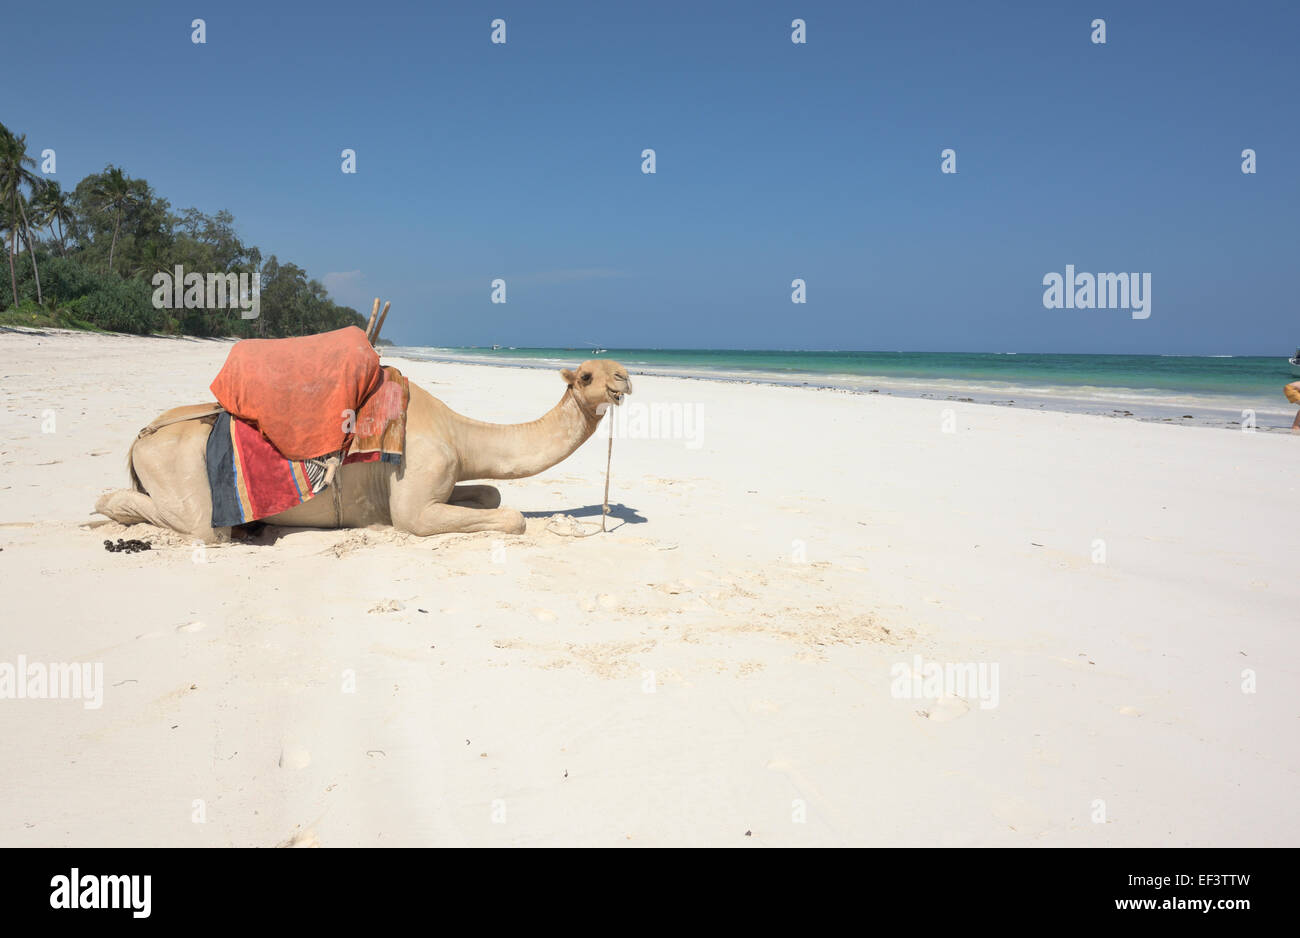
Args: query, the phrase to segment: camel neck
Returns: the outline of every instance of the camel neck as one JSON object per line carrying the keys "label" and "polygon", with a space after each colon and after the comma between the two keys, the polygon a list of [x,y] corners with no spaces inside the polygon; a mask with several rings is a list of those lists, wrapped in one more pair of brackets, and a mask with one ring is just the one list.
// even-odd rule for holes
{"label": "camel neck", "polygon": [[601,418],[595,412],[585,408],[571,389],[567,389],[560,401],[542,417],[527,423],[506,425],[482,422],[453,413],[460,463],[457,481],[523,478],[537,474],[567,458],[593,434]]}

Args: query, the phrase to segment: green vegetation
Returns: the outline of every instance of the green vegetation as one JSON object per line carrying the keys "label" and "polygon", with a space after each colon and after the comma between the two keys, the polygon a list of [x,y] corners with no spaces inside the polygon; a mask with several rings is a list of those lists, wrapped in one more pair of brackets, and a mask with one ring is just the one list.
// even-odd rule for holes
{"label": "green vegetation", "polygon": [[[299,267],[243,243],[235,233],[233,216],[224,210],[209,216],[192,207],[175,214],[144,180],[132,178],[112,164],[80,181],[70,193],[36,173],[25,139],[0,123],[0,233],[7,259],[7,282],[0,291],[0,325],[100,329],[120,332],[253,337],[276,337],[316,333],[353,325],[364,328],[367,320],[354,309],[333,303],[323,285]],[[260,317],[244,321],[238,309],[154,309],[152,278],[158,272],[171,273],[178,264],[188,273],[215,274],[261,273]]]}

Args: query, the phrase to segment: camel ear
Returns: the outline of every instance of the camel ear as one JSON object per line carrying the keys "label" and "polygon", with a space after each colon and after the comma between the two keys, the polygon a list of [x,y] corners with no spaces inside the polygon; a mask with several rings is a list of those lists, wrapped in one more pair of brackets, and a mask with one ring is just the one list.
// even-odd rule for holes
{"label": "camel ear", "polygon": [[565,383],[571,386],[574,384],[577,378],[577,374],[573,371],[567,368],[561,370],[560,373]]}

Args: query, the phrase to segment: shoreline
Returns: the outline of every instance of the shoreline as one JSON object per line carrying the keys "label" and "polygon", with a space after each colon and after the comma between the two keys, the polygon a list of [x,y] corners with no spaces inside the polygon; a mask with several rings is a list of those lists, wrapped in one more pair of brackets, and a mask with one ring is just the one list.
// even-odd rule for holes
{"label": "shoreline", "polygon": [[[678,369],[649,366],[628,366],[631,374],[738,385],[787,387],[868,397],[878,395],[887,397],[1044,411],[1133,420],[1146,423],[1206,427],[1242,432],[1243,404],[1255,403],[1225,396],[1223,401],[1191,396],[1182,401],[1162,398],[1156,389],[1120,388],[1093,388],[1098,394],[1093,398],[1058,396],[1019,386],[993,388],[978,382],[962,383],[957,379],[938,378],[932,386],[911,386],[887,377],[846,376],[843,380],[797,380],[770,373],[731,373],[720,371],[695,375]],[[476,356],[442,352],[414,355],[400,353],[421,353],[423,347],[394,346],[388,356],[409,361],[539,370],[575,365],[582,357],[568,362],[549,359],[488,361]],[[1294,416],[1286,402],[1275,406],[1254,406],[1257,432],[1288,433]],[[952,382],[950,387],[938,382]]]}

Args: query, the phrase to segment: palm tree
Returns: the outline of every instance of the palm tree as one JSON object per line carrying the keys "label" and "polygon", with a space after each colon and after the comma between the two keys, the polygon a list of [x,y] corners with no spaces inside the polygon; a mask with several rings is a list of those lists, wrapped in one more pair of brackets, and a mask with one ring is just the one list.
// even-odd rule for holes
{"label": "palm tree", "polygon": [[16,278],[14,260],[13,226],[9,211],[5,210],[7,205],[8,175],[6,171],[7,159],[14,146],[12,134],[4,124],[0,123],[0,230],[8,230],[10,235],[10,248],[8,252],[8,257],[11,275],[11,287],[15,307],[17,303]]}
{"label": "palm tree", "polygon": [[17,200],[22,226],[22,236],[28,255],[32,262],[38,305],[43,304],[42,294],[35,250],[35,241],[32,230],[27,218],[27,208],[30,202],[20,193]]}
{"label": "palm tree", "polygon": [[67,194],[63,192],[58,182],[51,180],[46,180],[37,193],[33,204],[39,214],[37,224],[41,227],[48,227],[54,234],[56,226],[61,256],[66,256],[66,231],[75,221],[75,215],[68,201]]}
{"label": "palm tree", "polygon": [[32,235],[26,217],[26,201],[20,190],[25,184],[34,194],[44,181],[26,167],[35,167],[35,160],[27,155],[25,135],[15,135],[0,123],[0,201],[8,202],[9,208],[11,289],[14,297],[14,305],[18,304],[14,259],[16,255],[16,244],[21,224],[21,233],[32,261],[38,303],[42,302],[39,274]]}
{"label": "palm tree", "polygon": [[10,165],[17,151],[17,142],[6,126],[0,123],[0,220],[8,231],[10,240],[8,255],[11,278],[11,288],[14,305],[18,303],[14,257],[16,252],[17,215],[10,200],[10,190],[17,191],[17,181],[11,172]]}
{"label": "palm tree", "polygon": [[[0,198],[0,246],[9,240],[11,228],[11,222],[9,212],[9,206]],[[11,279],[11,284],[16,306],[16,276],[11,252],[6,248],[5,252],[10,261]]]}
{"label": "palm tree", "polygon": [[100,202],[100,208],[114,211],[115,223],[108,261],[108,269],[112,270],[116,241],[118,237],[123,211],[137,204],[139,197],[134,185],[123,173],[120,168],[110,166],[94,187],[93,196]]}

